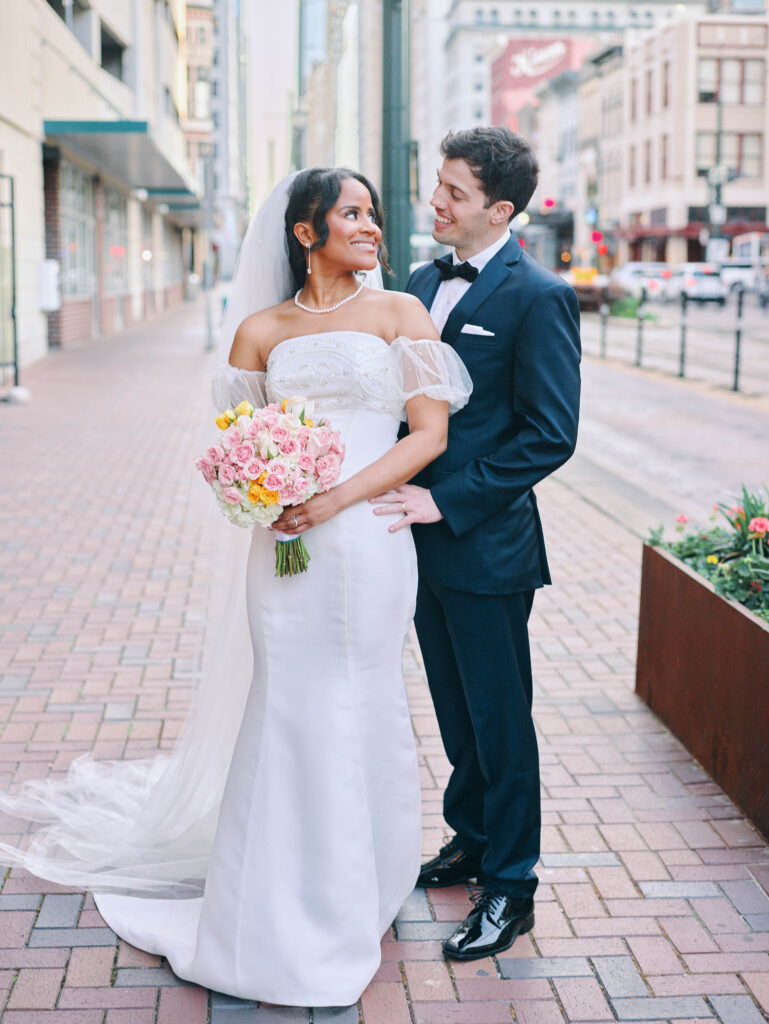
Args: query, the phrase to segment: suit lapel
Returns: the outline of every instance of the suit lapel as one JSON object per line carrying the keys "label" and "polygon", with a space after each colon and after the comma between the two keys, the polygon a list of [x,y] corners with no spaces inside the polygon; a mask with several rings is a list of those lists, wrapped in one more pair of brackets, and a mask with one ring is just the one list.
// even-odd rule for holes
{"label": "suit lapel", "polygon": [[[435,266],[431,265],[425,268],[425,272],[419,275],[414,281],[412,294],[416,296],[429,311],[432,305],[439,286],[441,281],[440,273]],[[451,253],[445,259],[448,263],[452,258]]]}
{"label": "suit lapel", "polygon": [[451,311],[441,335],[443,341],[452,345],[457,340],[462,328],[474,313],[489,297],[497,287],[509,277],[513,266],[519,261],[522,251],[521,246],[514,234],[503,248],[488,262],[474,282]]}

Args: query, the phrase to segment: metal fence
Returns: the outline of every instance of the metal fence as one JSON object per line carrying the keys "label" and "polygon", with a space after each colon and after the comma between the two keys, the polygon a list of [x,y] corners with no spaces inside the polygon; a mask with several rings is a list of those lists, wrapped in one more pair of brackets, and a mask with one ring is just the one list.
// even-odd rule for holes
{"label": "metal fence", "polygon": [[681,377],[702,380],[730,390],[769,396],[769,311],[754,294],[738,292],[724,308],[699,306],[691,302],[681,305],[642,304],[634,317],[610,317],[607,305],[597,314],[583,313],[582,324],[583,349],[587,355],[615,360]]}

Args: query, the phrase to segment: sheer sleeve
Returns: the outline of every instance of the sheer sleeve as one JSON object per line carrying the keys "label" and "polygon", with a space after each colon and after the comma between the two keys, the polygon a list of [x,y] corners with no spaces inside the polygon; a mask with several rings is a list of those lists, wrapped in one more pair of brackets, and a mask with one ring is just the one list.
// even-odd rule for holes
{"label": "sheer sleeve", "polygon": [[214,405],[219,413],[227,408],[235,406],[246,399],[256,408],[264,407],[267,403],[265,387],[265,379],[266,375],[264,371],[250,371],[235,367],[225,362],[219,364],[214,373],[212,380],[212,397]]}
{"label": "sheer sleeve", "polygon": [[428,339],[413,339],[398,337],[391,344],[396,366],[396,374],[403,404],[417,395],[423,395],[438,400],[450,402],[450,415],[466,406],[473,388],[471,377],[464,364],[452,347],[440,341]]}

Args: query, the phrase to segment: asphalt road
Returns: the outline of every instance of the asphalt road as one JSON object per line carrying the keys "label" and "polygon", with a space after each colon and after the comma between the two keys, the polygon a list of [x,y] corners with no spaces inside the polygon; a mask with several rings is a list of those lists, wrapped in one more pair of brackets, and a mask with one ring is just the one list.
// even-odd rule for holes
{"label": "asphalt road", "polygon": [[694,522],[707,523],[714,503],[738,496],[742,483],[753,489],[769,484],[769,397],[760,394],[751,381],[746,379],[746,394],[738,394],[703,380],[680,379],[670,373],[632,367],[620,358],[603,360],[587,355],[583,363],[583,395],[579,441],[575,456],[556,474],[556,479],[645,538],[651,528],[663,523],[673,535],[675,514],[683,511]]}

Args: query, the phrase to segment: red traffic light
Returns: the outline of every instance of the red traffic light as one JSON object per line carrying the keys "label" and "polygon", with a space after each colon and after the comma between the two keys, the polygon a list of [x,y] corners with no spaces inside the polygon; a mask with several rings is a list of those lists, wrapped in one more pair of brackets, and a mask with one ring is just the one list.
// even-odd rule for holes
{"label": "red traffic light", "polygon": [[556,201],[551,197],[546,197],[543,201],[543,206],[548,209],[552,208],[556,205]]}
{"label": "red traffic light", "polygon": [[603,233],[595,229],[591,234],[591,241],[595,243],[600,243],[603,239]]}
{"label": "red traffic light", "polygon": [[602,243],[597,246],[597,253],[600,255],[606,255],[608,252],[608,247],[606,243]]}

